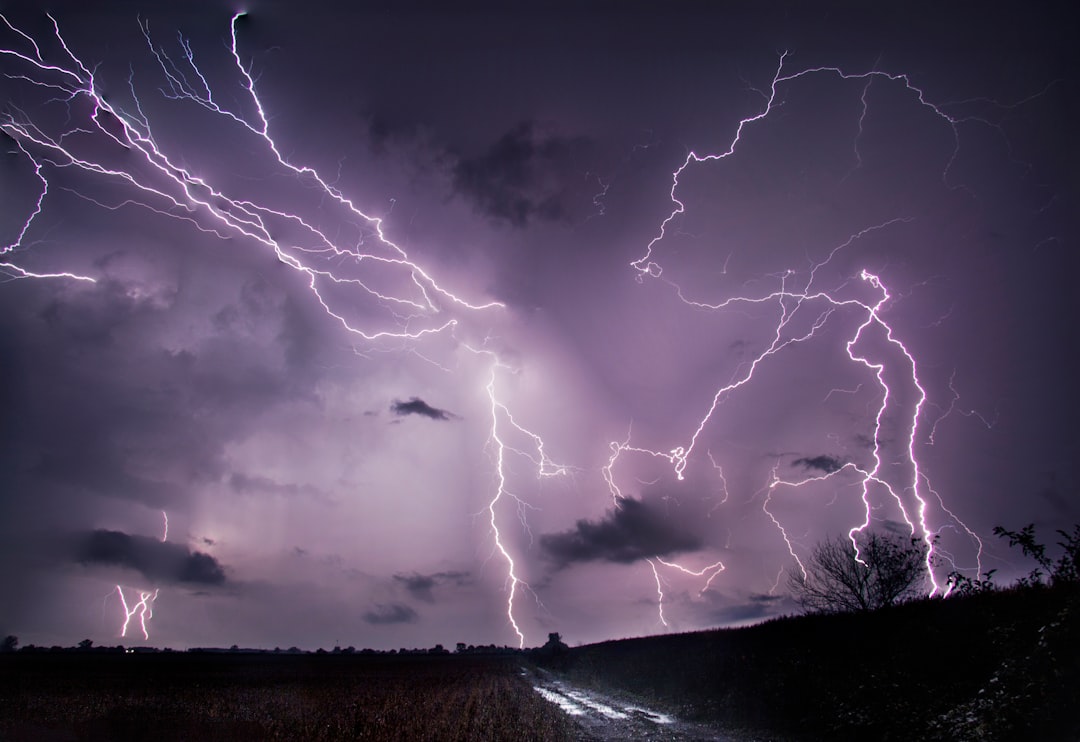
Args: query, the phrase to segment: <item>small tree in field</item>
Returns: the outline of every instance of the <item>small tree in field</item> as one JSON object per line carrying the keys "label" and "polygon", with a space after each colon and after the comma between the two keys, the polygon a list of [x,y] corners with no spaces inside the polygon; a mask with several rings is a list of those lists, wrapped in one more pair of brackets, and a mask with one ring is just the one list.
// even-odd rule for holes
{"label": "small tree in field", "polygon": [[835,613],[872,611],[918,597],[925,573],[925,545],[919,540],[868,532],[857,536],[859,549],[857,555],[850,540],[845,537],[831,538],[816,544],[805,566],[807,570],[795,569],[790,574],[788,584],[795,601],[807,612]]}

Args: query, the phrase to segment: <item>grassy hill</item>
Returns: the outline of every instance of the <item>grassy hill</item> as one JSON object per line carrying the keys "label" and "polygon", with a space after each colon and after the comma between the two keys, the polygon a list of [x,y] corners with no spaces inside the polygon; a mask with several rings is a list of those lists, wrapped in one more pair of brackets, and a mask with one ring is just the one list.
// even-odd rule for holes
{"label": "grassy hill", "polygon": [[1080,740],[1080,589],[1074,584],[1007,589],[942,600],[921,600],[867,614],[814,615],[777,619],[752,627],[612,641],[575,648],[537,661],[577,682],[603,690],[627,690],[686,718],[773,734],[783,739],[934,740]]}

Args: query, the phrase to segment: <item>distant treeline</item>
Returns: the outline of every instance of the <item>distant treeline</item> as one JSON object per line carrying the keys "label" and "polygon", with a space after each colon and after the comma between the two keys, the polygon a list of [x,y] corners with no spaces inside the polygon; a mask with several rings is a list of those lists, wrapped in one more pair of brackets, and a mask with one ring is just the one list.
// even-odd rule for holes
{"label": "distant treeline", "polygon": [[[259,648],[246,648],[235,645],[228,648],[210,647],[195,647],[184,650],[176,650],[168,647],[134,646],[126,647],[122,645],[111,646],[105,645],[94,646],[90,640],[83,640],[79,645],[71,647],[57,646],[43,647],[32,645],[18,646],[16,637],[9,637],[3,651],[23,654],[42,653],[142,654],[173,653],[200,654],[254,654],[277,655],[316,655],[421,656],[448,655],[452,653],[440,644],[430,648],[405,648],[385,650],[366,648],[360,649],[350,646],[343,648],[304,650],[296,647],[267,649]],[[535,651],[506,646],[488,645],[466,645],[460,642],[453,654],[492,656],[516,655]]]}

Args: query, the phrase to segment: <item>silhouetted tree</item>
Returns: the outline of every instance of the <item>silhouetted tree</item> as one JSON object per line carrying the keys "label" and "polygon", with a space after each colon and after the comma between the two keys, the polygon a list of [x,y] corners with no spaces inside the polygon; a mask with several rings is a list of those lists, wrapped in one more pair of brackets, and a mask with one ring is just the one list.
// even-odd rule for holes
{"label": "silhouetted tree", "polygon": [[18,645],[18,638],[14,635],[9,635],[4,638],[2,643],[0,643],[0,652],[14,652]]}
{"label": "silhouetted tree", "polygon": [[92,649],[93,645],[93,641],[89,639],[84,639],[78,643],[78,649],[85,651]]}
{"label": "silhouetted tree", "polygon": [[557,632],[551,632],[545,646],[558,653],[567,651],[569,648],[562,640],[561,635]]}
{"label": "silhouetted tree", "polygon": [[798,567],[790,573],[788,584],[795,601],[807,612],[822,612],[826,613],[872,611],[917,597],[925,574],[925,544],[915,539],[867,532],[857,536],[858,550],[857,554],[850,539],[843,537],[828,539],[817,544],[805,566],[805,573]]}

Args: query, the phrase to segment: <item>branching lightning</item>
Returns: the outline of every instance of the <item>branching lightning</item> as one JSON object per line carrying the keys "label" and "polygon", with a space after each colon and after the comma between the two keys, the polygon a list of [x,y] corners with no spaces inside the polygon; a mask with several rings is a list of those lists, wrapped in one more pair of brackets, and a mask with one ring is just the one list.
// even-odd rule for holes
{"label": "branching lightning", "polygon": [[138,615],[139,627],[145,640],[149,639],[147,623],[153,616],[152,606],[159,594],[159,590],[147,591],[138,591],[139,600],[130,607],[121,586],[117,584],[116,591],[120,598],[125,617],[121,628],[120,637],[126,637],[130,622],[133,617]]}
{"label": "branching lightning", "polygon": [[[54,54],[48,56],[31,36],[0,17],[16,39],[0,53],[20,71],[9,75],[49,98],[42,108],[59,108],[65,115],[36,119],[12,104],[0,118],[0,127],[40,185],[37,196],[0,255],[2,279],[51,279],[96,282],[104,276],[35,266],[32,233],[64,171],[79,171],[122,186],[130,196],[113,202],[75,193],[105,209],[138,208],[169,218],[216,238],[240,237],[266,251],[299,276],[325,314],[355,338],[371,345],[392,339],[425,360],[412,346],[429,335],[452,332],[463,317],[505,308],[500,302],[470,300],[450,290],[385,234],[383,218],[369,214],[315,168],[293,162],[271,132],[271,119],[258,93],[251,62],[245,63],[238,37],[239,12],[230,21],[229,50],[241,97],[217,94],[196,61],[191,44],[181,36],[173,52],[157,43],[147,21],[138,25],[165,85],[161,92],[173,104],[191,106],[244,132],[277,170],[338,208],[357,231],[342,239],[299,210],[290,211],[206,176],[161,144],[131,74],[129,109],[104,96],[93,68],[71,51],[52,15]],[[828,394],[857,394],[864,384],[876,390],[869,466],[846,462],[819,476],[781,479],[778,462],[763,488],[762,511],[776,528],[797,566],[805,571],[797,543],[770,505],[779,493],[833,480],[859,489],[864,517],[847,531],[859,560],[857,534],[871,526],[875,501],[884,500],[893,505],[914,536],[925,542],[928,594],[945,592],[935,569],[935,534],[946,525],[966,532],[981,553],[981,540],[942,502],[915,454],[921,432],[932,445],[938,424],[954,411],[991,425],[981,414],[958,407],[959,396],[950,378],[951,404],[931,425],[924,418],[928,398],[915,356],[898,336],[887,317],[891,295],[883,278],[865,269],[841,287],[818,287],[818,275],[839,253],[856,250],[859,242],[912,221],[903,215],[861,228],[802,273],[791,268],[774,276],[768,289],[711,302],[692,296],[664,274],[659,255],[687,208],[679,196],[682,177],[692,168],[723,162],[736,152],[745,130],[766,118],[781,105],[781,89],[816,75],[860,83],[861,112],[853,148],[858,165],[871,84],[898,85],[950,129],[955,147],[941,175],[946,186],[959,149],[961,120],[928,100],[906,75],[876,71],[853,73],[827,66],[788,72],[786,52],[781,55],[759,111],[740,120],[725,150],[701,156],[691,151],[671,176],[671,209],[640,257],[629,264],[639,282],[654,278],[667,283],[684,304],[696,311],[719,313],[751,306],[775,312],[768,345],[727,380],[717,384],[695,425],[678,444],[663,452],[632,444],[632,434],[610,444],[610,456],[599,472],[617,509],[624,497],[615,472],[622,455],[664,459],[681,482],[691,459],[703,446],[703,435],[726,399],[753,384],[759,369],[797,346],[821,339],[825,328],[845,317],[858,325],[842,346],[846,357],[865,378],[855,390],[835,389]],[[511,486],[509,458],[524,459],[539,478],[567,475],[569,468],[550,460],[541,436],[519,423],[499,392],[500,375],[514,372],[490,349],[463,347],[490,360],[486,384],[495,492],[485,507],[495,549],[506,568],[506,618],[521,647],[527,643],[516,600],[528,587],[504,522],[510,499],[525,532],[527,503]],[[657,555],[647,559],[655,580],[659,621],[667,628],[661,567],[701,580],[700,595],[726,570],[722,560],[696,570]],[[902,477],[888,472],[881,434],[887,421],[900,420],[905,433]],[[158,590],[138,590],[139,600],[130,605],[120,585],[116,586],[124,611],[122,637],[136,615],[145,638]],[[731,496],[722,466],[709,449],[706,454],[723,488],[711,514]],[[326,288],[349,288],[362,308],[340,306]],[[610,184],[594,175],[601,189],[592,200],[601,216]],[[912,401],[896,410],[897,377]],[[168,536],[168,515],[163,511],[164,535]],[[778,588],[783,565],[769,594]]]}
{"label": "branching lightning", "polygon": [[[719,302],[707,302],[688,297],[681,287],[663,276],[663,269],[655,256],[669,231],[687,208],[678,195],[681,177],[691,167],[723,161],[735,153],[745,129],[766,118],[778,105],[780,87],[812,75],[833,75],[843,80],[863,80],[860,98],[862,105],[855,145],[856,159],[861,163],[858,143],[868,111],[867,92],[875,79],[902,85],[951,129],[955,147],[941,177],[946,184],[959,147],[958,120],[926,100],[923,91],[913,85],[908,76],[875,71],[853,74],[836,67],[820,67],[785,73],[786,52],[782,53],[768,92],[760,91],[766,103],[757,113],[740,120],[725,151],[701,156],[691,151],[673,174],[669,195],[674,208],[661,224],[657,235],[647,244],[644,254],[629,264],[641,282],[647,278],[666,280],[684,303],[699,310],[720,311],[742,304],[776,304],[777,315],[772,342],[731,381],[719,387],[686,443],[663,452],[631,446],[629,436],[622,443],[612,443],[613,454],[603,473],[614,498],[619,493],[612,470],[620,453],[630,452],[667,458],[679,480],[684,479],[684,471],[700,437],[723,400],[743,386],[751,383],[758,367],[791,346],[814,339],[837,312],[854,312],[863,319],[844,347],[849,360],[870,372],[881,394],[873,425],[872,466],[866,470],[849,463],[820,477],[809,477],[801,481],[782,481],[774,468],[762,509],[776,527],[799,569],[806,570],[784,526],[769,509],[770,499],[777,486],[796,488],[851,472],[858,473],[865,518],[851,527],[849,533],[856,560],[860,560],[856,535],[871,525],[873,491],[881,489],[894,501],[912,536],[922,539],[926,546],[926,572],[931,595],[945,590],[934,570],[934,530],[929,526],[927,494],[932,491],[914,451],[927,394],[920,381],[916,360],[882,315],[891,295],[880,277],[864,270],[858,276],[877,293],[876,301],[840,297],[839,293],[815,287],[816,273],[840,252],[869,234],[911,220],[902,216],[865,228],[832,249],[824,259],[814,264],[803,283],[797,284],[797,272],[790,269],[778,275],[779,286],[764,294],[731,296]],[[886,369],[895,374],[898,365],[918,397],[906,412],[906,463],[912,474],[907,481],[893,485],[882,472],[881,432],[893,392],[886,378]],[[872,360],[864,338],[875,331],[898,356],[898,361]],[[796,314],[817,312],[808,331],[801,334],[785,333]],[[981,540],[942,504],[941,510],[975,540],[981,557]],[[955,409],[957,394],[954,398],[947,413]],[[709,457],[714,467],[719,468],[710,451]]]}
{"label": "branching lightning", "polygon": [[[139,600],[130,606],[121,584],[115,585],[115,591],[119,597],[124,615],[121,626],[120,637],[126,637],[132,619],[138,614],[138,624],[145,640],[149,640],[148,622],[153,618],[153,605],[159,596],[160,588],[155,588],[151,590],[136,590],[139,596]],[[168,536],[168,516],[166,511],[162,510],[163,528],[161,542],[166,543]]]}
{"label": "branching lightning", "polygon": [[[382,219],[365,213],[314,168],[290,162],[271,134],[269,119],[258,93],[250,65],[243,63],[236,26],[243,13],[235,14],[230,24],[230,51],[243,88],[255,112],[251,117],[220,104],[194,57],[190,43],[180,36],[181,57],[176,59],[154,41],[148,22],[139,21],[141,32],[166,81],[165,98],[194,105],[224,118],[261,140],[274,161],[306,186],[314,186],[367,227],[354,244],[342,243],[300,215],[232,193],[178,163],[182,161],[159,146],[132,79],[128,79],[134,108],[128,112],[103,97],[93,72],[67,45],[57,21],[49,15],[55,38],[63,52],[59,60],[47,60],[33,38],[0,16],[6,26],[19,37],[22,48],[0,48],[0,54],[19,62],[30,72],[17,77],[53,96],[47,103],[65,107],[65,128],[51,132],[14,107],[0,121],[0,127],[30,164],[42,190],[12,243],[0,251],[0,272],[11,278],[67,278],[94,282],[95,277],[66,272],[40,272],[25,268],[8,258],[27,251],[27,234],[43,210],[50,188],[48,170],[78,169],[126,184],[137,196],[112,205],[82,196],[104,208],[138,207],[191,224],[197,230],[222,238],[237,234],[272,251],[280,262],[304,276],[315,299],[345,330],[368,342],[386,339],[413,340],[452,329],[459,321],[449,313],[503,308],[500,302],[473,303],[445,288],[385,234]],[[505,425],[529,437],[535,445],[540,476],[556,476],[566,470],[547,459],[541,438],[520,426],[494,392],[499,362],[494,361],[487,389],[491,400],[491,440],[495,448],[497,488],[488,508],[496,548],[506,561],[509,590],[507,617],[522,646],[526,640],[514,616],[515,597],[524,584],[499,529],[498,506],[503,497],[518,499],[507,490],[505,458],[508,453],[526,455],[519,449],[508,447],[500,433]],[[381,326],[359,326],[334,309],[319,287],[328,284],[351,285],[382,309]],[[364,273],[367,266],[396,269],[408,277],[409,292],[383,292]],[[157,591],[140,591],[140,600],[129,609],[122,588],[116,586],[126,613],[122,633],[137,613],[145,635]],[[304,238],[286,242],[274,235],[288,230]],[[98,146],[80,146],[81,140],[92,137]],[[121,149],[123,166],[110,164]],[[365,240],[375,243],[376,250],[361,250]],[[101,148],[102,138],[115,146]]]}
{"label": "branching lightning", "polygon": [[[180,164],[180,159],[160,148],[133,81],[129,80],[134,110],[129,112],[105,99],[91,69],[68,48],[56,20],[49,16],[64,59],[47,62],[35,41],[4,18],[4,23],[24,40],[27,50],[0,48],[0,53],[21,63],[32,73],[18,78],[56,95],[47,103],[64,106],[72,121],[59,130],[49,130],[13,106],[0,120],[0,129],[15,141],[17,148],[29,161],[42,185],[40,197],[12,243],[0,254],[5,256],[25,250],[26,235],[41,212],[50,188],[45,166],[56,171],[71,167],[124,183],[138,194],[122,204],[144,208],[161,215],[191,223],[196,229],[219,237],[242,236],[272,251],[281,263],[302,274],[321,307],[349,332],[369,342],[385,338],[411,340],[452,328],[458,320],[446,315],[452,310],[484,310],[503,306],[499,302],[471,303],[438,284],[427,271],[384,235],[382,219],[365,213],[313,168],[294,164],[284,157],[273,136],[250,70],[242,61],[237,38],[238,12],[231,21],[231,52],[243,86],[256,113],[253,120],[218,104],[195,60],[189,43],[180,38],[183,60],[178,63],[153,42],[147,22],[139,26],[168,83],[167,97],[192,104],[223,117],[262,141],[276,163],[306,185],[313,184],[327,197],[365,225],[378,250],[362,250],[363,233],[354,246],[337,241],[301,215],[255,202],[218,186]],[[355,287],[382,309],[382,326],[360,327],[332,308],[319,285],[344,284]],[[409,293],[382,293],[367,275],[379,268],[401,271],[412,286]],[[39,273],[5,260],[0,267],[10,277],[63,277],[90,280],[94,278],[65,272]],[[298,228],[301,239],[285,242],[274,234],[295,234]],[[103,138],[115,146],[101,147]]]}
{"label": "branching lightning", "polygon": [[[528,590],[529,586],[519,575],[517,566],[500,531],[498,513],[500,502],[506,497],[516,501],[523,528],[528,532],[528,526],[523,513],[524,502],[509,489],[507,456],[511,454],[524,458],[532,464],[538,477],[553,477],[565,475],[569,471],[568,467],[554,462],[545,454],[543,438],[519,424],[506,404],[500,401],[497,391],[497,378],[500,371],[513,371],[510,367],[499,360],[496,354],[492,351],[466,346],[471,352],[491,357],[490,374],[486,387],[490,410],[490,428],[489,441],[494,451],[496,489],[487,507],[495,549],[507,564],[508,595],[506,611],[507,619],[518,638],[519,646],[524,648],[526,639],[515,616],[515,600],[520,590]],[[507,437],[515,432],[531,443],[532,450],[528,451],[508,444]]]}

